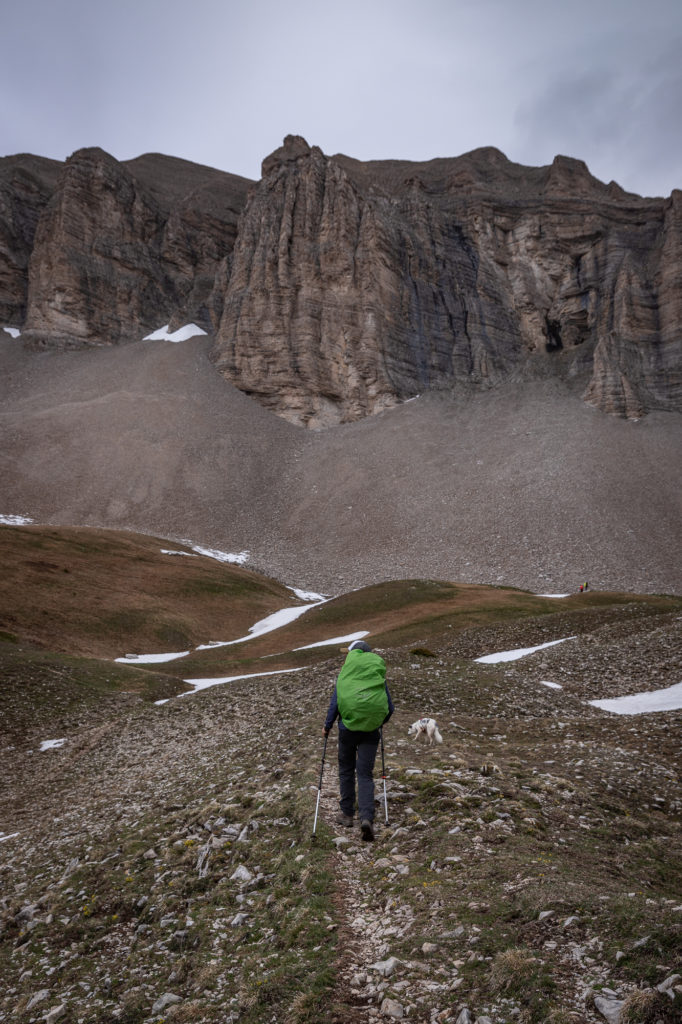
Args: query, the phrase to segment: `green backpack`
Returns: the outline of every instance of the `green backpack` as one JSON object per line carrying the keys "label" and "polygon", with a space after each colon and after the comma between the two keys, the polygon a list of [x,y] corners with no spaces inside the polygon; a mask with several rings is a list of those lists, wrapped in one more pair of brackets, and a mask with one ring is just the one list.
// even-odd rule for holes
{"label": "green backpack", "polygon": [[385,685],[386,666],[384,660],[377,654],[360,650],[349,651],[337,680],[337,700],[339,713],[344,725],[350,730],[368,732],[379,728],[388,714],[388,700]]}

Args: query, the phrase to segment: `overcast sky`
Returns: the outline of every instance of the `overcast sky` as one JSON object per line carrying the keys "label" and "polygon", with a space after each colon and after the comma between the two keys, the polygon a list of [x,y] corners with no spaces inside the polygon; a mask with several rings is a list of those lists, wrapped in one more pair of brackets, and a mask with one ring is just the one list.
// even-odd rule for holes
{"label": "overcast sky", "polygon": [[286,134],[300,134],[328,154],[342,152],[361,160],[396,158],[419,160],[458,155],[480,146],[495,145],[514,161],[535,166],[549,163],[557,153],[584,159],[595,176],[644,195],[665,195],[682,186],[682,0],[334,0],[22,0],[4,0],[2,18],[0,76],[0,155],[29,152],[62,160],[80,147],[99,145],[122,161],[150,151],[172,155],[258,179],[261,160],[279,145]]}

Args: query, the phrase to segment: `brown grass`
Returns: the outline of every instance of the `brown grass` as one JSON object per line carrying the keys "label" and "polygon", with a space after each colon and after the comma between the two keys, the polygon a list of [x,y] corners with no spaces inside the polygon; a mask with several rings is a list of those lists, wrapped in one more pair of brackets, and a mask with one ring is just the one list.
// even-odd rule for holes
{"label": "brown grass", "polygon": [[518,948],[512,948],[500,952],[496,957],[491,969],[490,982],[492,990],[496,992],[504,992],[517,989],[535,975],[538,964],[536,959],[529,950]]}
{"label": "brown grass", "polygon": [[[172,557],[161,553],[161,548],[183,550],[182,545],[132,533],[80,528],[22,527],[0,526],[0,562],[4,570],[0,586],[0,635],[54,651],[109,659],[126,654],[183,651],[214,640],[230,640],[246,635],[254,623],[280,609],[301,603],[287,586],[255,572],[205,557]],[[591,592],[558,602],[515,589],[429,580],[396,580],[367,587],[341,596],[314,608],[286,627],[243,644],[199,652],[163,666],[169,675],[183,677],[260,672],[318,663],[339,652],[334,645],[299,652],[294,649],[363,628],[368,630],[374,647],[392,647],[415,642],[429,647],[464,630],[561,612],[577,615],[633,601],[633,595]],[[644,595],[635,599],[657,607],[671,600]]]}
{"label": "brown grass", "polygon": [[654,1024],[658,1021],[667,1024],[676,1020],[679,1009],[674,1009],[670,998],[652,989],[636,989],[626,998],[621,1011],[621,1024]]}
{"label": "brown grass", "polygon": [[183,546],[136,534],[90,529],[1,526],[0,531],[0,563],[3,569],[0,585],[0,629],[51,650],[113,658],[129,652],[175,651],[214,639],[246,632],[255,621],[296,600],[290,590],[267,577],[205,557],[168,556],[161,553],[161,548],[183,550]]}

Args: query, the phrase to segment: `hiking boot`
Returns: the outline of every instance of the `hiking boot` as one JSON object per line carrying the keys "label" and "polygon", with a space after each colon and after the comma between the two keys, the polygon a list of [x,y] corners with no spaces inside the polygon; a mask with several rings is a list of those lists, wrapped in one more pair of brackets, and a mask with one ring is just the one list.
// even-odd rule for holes
{"label": "hiking boot", "polygon": [[349,828],[353,826],[353,817],[345,815],[343,812],[339,812],[336,819],[336,822],[341,825]]}
{"label": "hiking boot", "polygon": [[372,822],[364,818],[361,823],[361,836],[364,841],[374,841],[374,831]]}

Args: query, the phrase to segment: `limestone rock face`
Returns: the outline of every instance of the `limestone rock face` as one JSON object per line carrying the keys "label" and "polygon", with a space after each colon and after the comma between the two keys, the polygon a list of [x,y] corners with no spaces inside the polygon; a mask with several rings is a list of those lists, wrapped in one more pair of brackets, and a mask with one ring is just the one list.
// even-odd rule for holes
{"label": "limestone rock face", "polygon": [[193,321],[210,328],[209,302],[219,265],[230,254],[248,182],[227,174],[151,155],[123,165],[100,149],[78,150],[65,164],[51,196],[39,215],[28,270],[28,292],[23,337],[28,344],[52,347],[75,347],[116,343],[138,339],[161,325]]}
{"label": "limestone rock face", "polygon": [[0,159],[0,326],[19,326],[25,322],[28,288],[28,265],[34,242],[38,221],[54,190],[61,168],[60,162],[24,155]]}
{"label": "limestone rock face", "polygon": [[682,235],[679,192],[666,201],[642,199],[596,181],[582,162],[559,156],[549,168],[526,168],[511,163],[497,150],[487,148],[459,158],[418,164],[396,161],[360,163],[343,156],[328,158],[300,137],[291,137],[263,163],[263,177],[247,203],[237,240],[214,350],[216,365],[235,384],[281,415],[312,427],[359,418],[426,390],[491,385],[513,375],[559,375],[584,389],[586,400],[605,411],[636,418],[649,408],[679,408],[679,375]]}
{"label": "limestone rock face", "polygon": [[216,334],[215,359],[218,368],[235,383],[270,408],[295,421],[317,427],[370,414],[427,389],[447,387],[455,381],[486,383],[501,379],[519,358],[520,350],[510,299],[494,266],[482,265],[472,240],[465,237],[459,224],[447,221],[413,188],[397,198],[375,188],[363,189],[340,162],[292,137],[262,165],[265,175],[246,206],[234,251],[223,311]]}
{"label": "limestone rock face", "polygon": [[494,147],[423,163],[396,160],[361,162],[342,155],[330,157],[298,136],[290,136],[263,163],[260,183],[153,153],[122,163],[97,148],[77,151],[65,164],[23,156],[0,159],[0,325],[17,326],[28,345],[54,347],[109,345],[138,339],[161,326],[195,322],[213,335],[213,363],[230,381],[278,415],[313,428],[362,418],[423,392],[489,388],[508,380],[557,376],[600,410],[634,418],[651,409],[679,409],[682,395],[682,191],[663,199],[645,199],[594,179],[583,162],[560,156],[547,168],[515,165]]}
{"label": "limestone rock face", "polygon": [[131,174],[109,155],[98,149],[80,150],[68,160],[56,191],[39,222],[29,269],[29,304],[24,336],[30,342],[67,346],[115,343],[126,339],[131,328],[156,321],[161,310],[174,306],[176,299],[172,278],[157,256],[163,228],[163,219],[157,204],[139,188]]}

